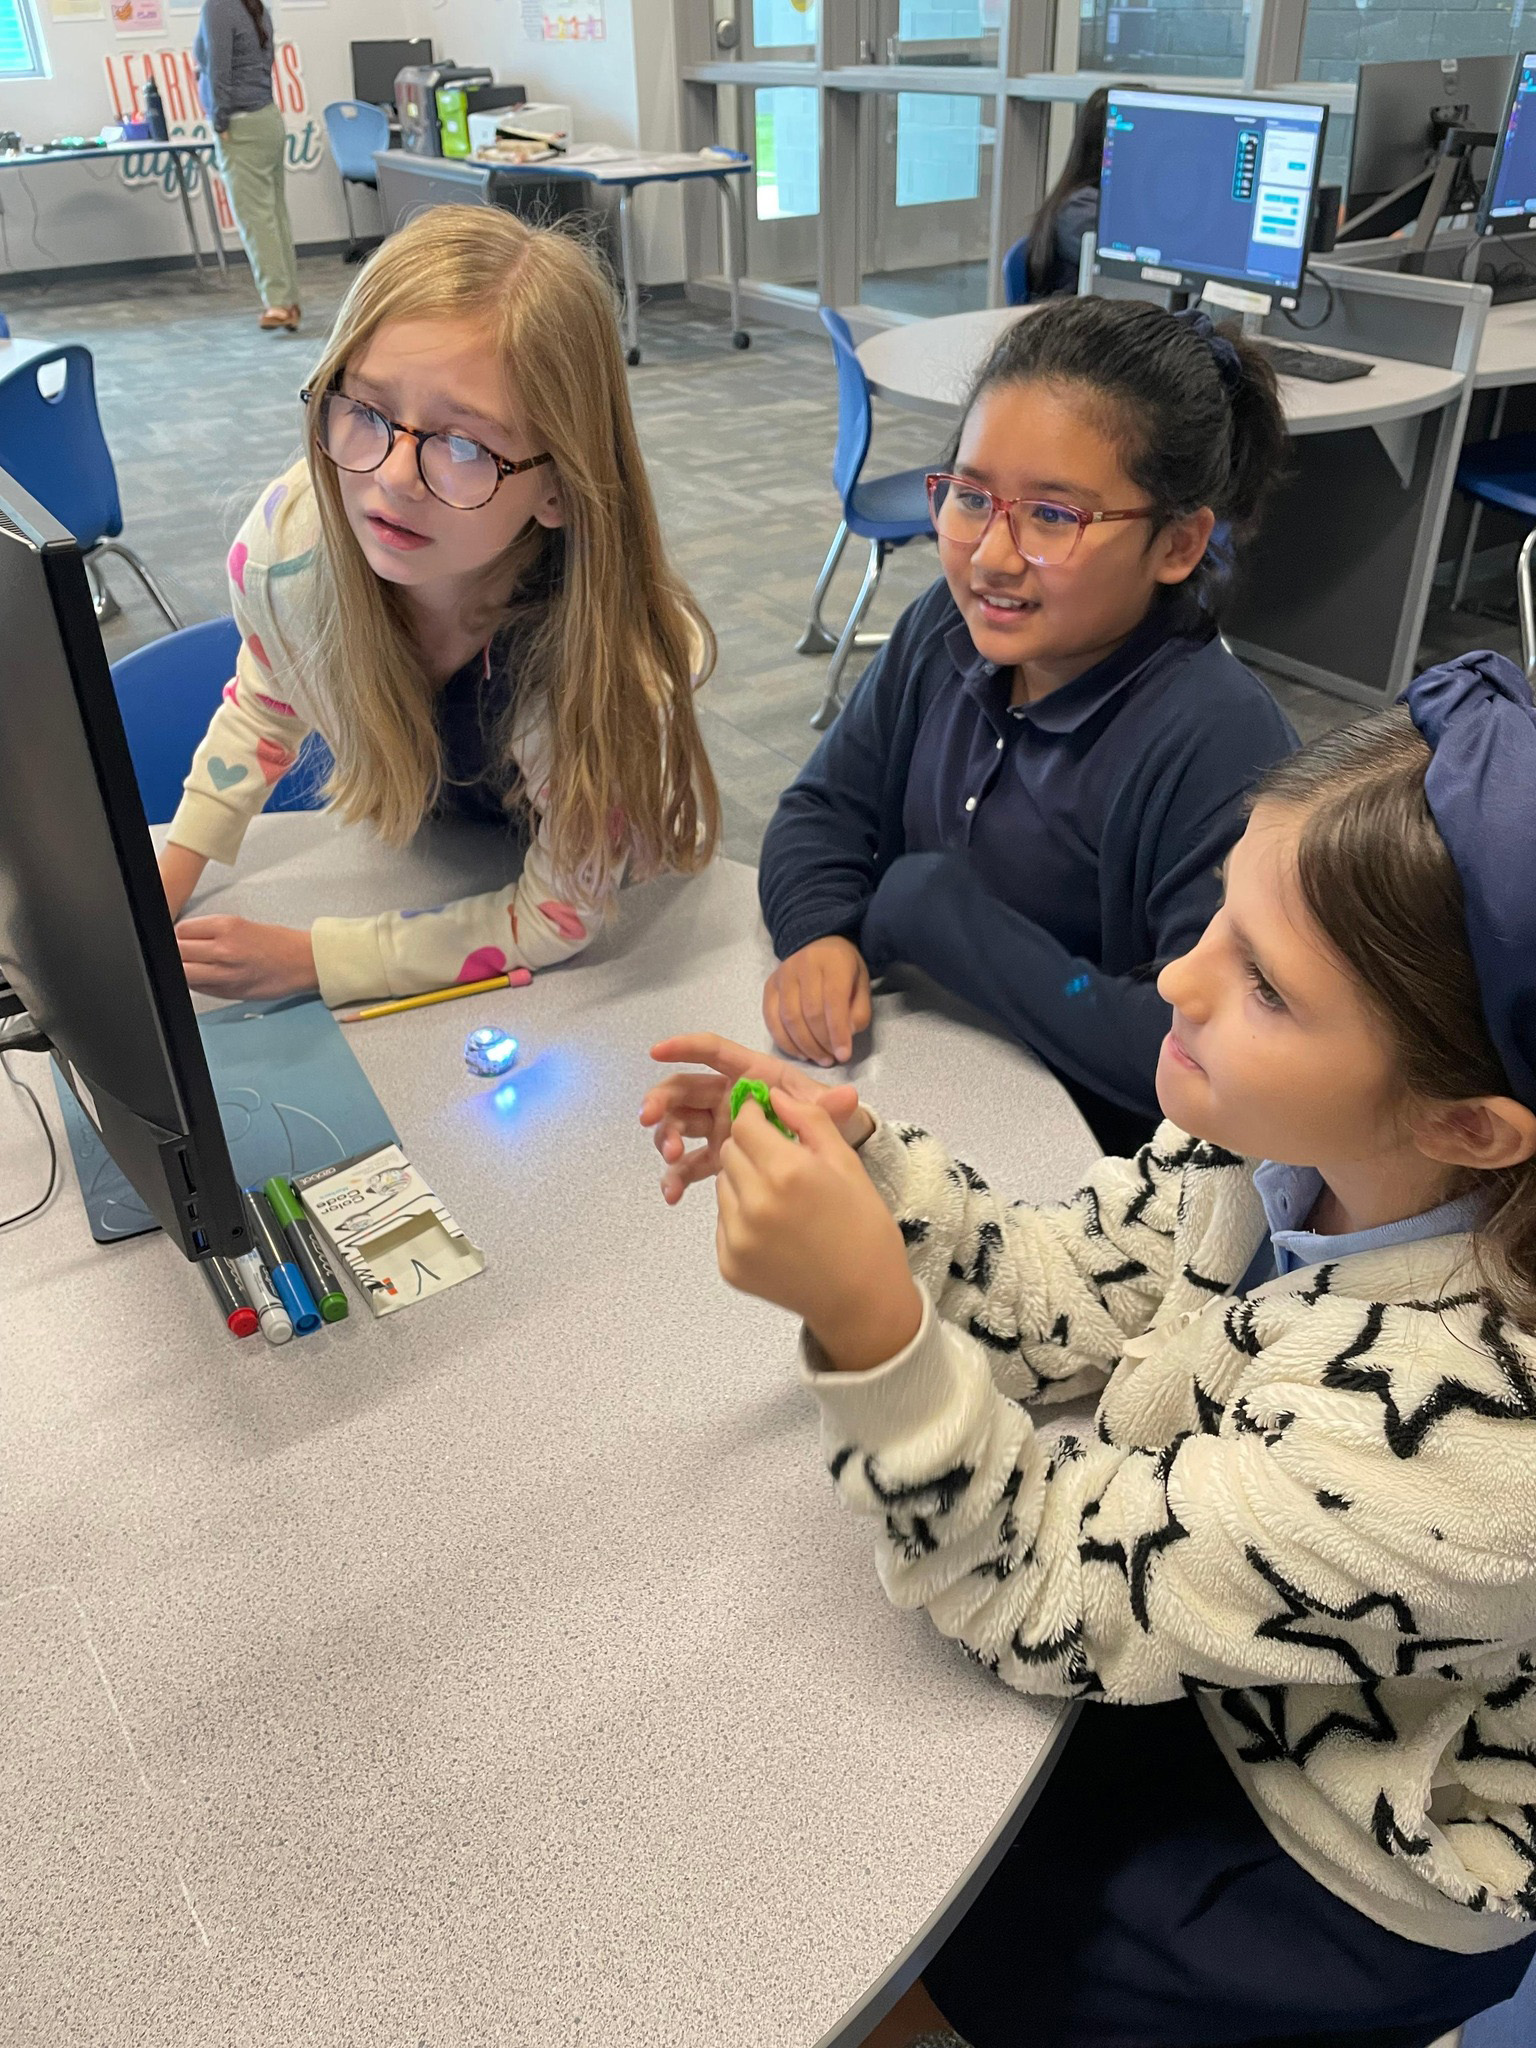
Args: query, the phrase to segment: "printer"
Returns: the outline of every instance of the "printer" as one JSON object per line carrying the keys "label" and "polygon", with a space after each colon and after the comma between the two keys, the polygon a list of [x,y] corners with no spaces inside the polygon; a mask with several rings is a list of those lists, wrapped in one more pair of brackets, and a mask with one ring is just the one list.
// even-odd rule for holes
{"label": "printer", "polygon": [[555,153],[567,148],[574,142],[571,106],[556,103],[524,102],[512,111],[471,113],[467,119],[472,156],[495,158],[500,149],[507,155],[515,154],[519,144],[529,144],[528,155],[539,152],[539,138],[547,138]]}

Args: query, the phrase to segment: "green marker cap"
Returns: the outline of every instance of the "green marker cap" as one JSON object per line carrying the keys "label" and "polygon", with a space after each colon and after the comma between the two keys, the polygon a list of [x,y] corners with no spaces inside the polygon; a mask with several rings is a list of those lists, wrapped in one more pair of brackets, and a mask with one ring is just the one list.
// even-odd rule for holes
{"label": "green marker cap", "polygon": [[773,1110],[769,1085],[758,1079],[742,1078],[733,1087],[730,1098],[730,1110],[733,1121],[747,1099],[756,1100],[771,1125],[792,1142],[799,1141]]}
{"label": "green marker cap", "polygon": [[302,1205],[291,1182],[284,1177],[272,1177],[264,1184],[263,1193],[280,1225],[284,1226],[305,1220]]}

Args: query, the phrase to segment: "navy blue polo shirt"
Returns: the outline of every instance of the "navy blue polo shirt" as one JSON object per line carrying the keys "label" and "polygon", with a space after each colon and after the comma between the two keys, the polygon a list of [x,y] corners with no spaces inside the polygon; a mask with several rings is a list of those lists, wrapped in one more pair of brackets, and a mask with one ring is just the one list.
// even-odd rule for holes
{"label": "navy blue polo shirt", "polygon": [[1242,829],[1245,797],[1264,770],[1296,747],[1295,735],[1268,691],[1224,646],[1204,610],[1184,591],[1163,596],[1119,650],[1036,705],[1011,707],[1012,678],[979,655],[942,579],[908,609],[807,766],[784,795],[763,843],[759,897],[780,958],[827,934],[857,942],[874,972],[906,960],[993,1015],[1072,1083],[1137,1116],[1157,1115],[1153,1075],[1170,1014],[1153,987],[1157,969],[1195,942],[1220,901],[1219,864]]}

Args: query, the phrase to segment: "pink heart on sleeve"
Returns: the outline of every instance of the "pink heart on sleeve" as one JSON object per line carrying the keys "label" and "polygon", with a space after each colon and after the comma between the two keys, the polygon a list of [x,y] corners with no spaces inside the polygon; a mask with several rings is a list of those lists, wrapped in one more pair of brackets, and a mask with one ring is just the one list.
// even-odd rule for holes
{"label": "pink heart on sleeve", "polygon": [[465,959],[455,980],[462,983],[490,979],[507,971],[507,960],[504,951],[494,947],[482,947],[469,954]]}
{"label": "pink heart on sleeve", "polygon": [[266,782],[269,788],[276,784],[294,763],[296,755],[269,738],[262,738],[257,742],[256,753]]}
{"label": "pink heart on sleeve", "polygon": [[587,928],[578,913],[569,905],[562,902],[546,901],[538,906],[540,911],[556,929],[565,940],[572,943],[578,943],[587,937]]}
{"label": "pink heart on sleeve", "polygon": [[256,661],[264,668],[270,670],[271,664],[260,638],[256,633],[252,632],[246,636],[246,644]]}
{"label": "pink heart on sleeve", "polygon": [[245,571],[249,558],[249,548],[242,542],[236,542],[230,551],[227,564],[229,577],[242,594],[246,592]]}
{"label": "pink heart on sleeve", "polygon": [[238,703],[237,686],[235,679],[225,684],[222,695],[224,700],[233,703]]}

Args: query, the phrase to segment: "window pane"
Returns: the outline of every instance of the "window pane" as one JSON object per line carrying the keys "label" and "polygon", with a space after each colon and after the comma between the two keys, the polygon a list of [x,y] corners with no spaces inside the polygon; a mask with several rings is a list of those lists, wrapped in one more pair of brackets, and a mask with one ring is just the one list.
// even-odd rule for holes
{"label": "window pane", "polygon": [[23,8],[28,5],[28,0],[0,0],[0,75],[19,76],[37,76],[39,65],[28,23],[23,16]]}
{"label": "window pane", "polygon": [[752,41],[756,50],[815,46],[817,32],[817,0],[752,0]]}
{"label": "window pane", "polygon": [[860,298],[868,305],[924,317],[985,305],[995,133],[987,118],[992,104],[974,94],[904,93],[863,95],[861,107],[861,186],[872,209],[862,224],[863,273]]}
{"label": "window pane", "polygon": [[[985,8],[982,0],[900,0],[899,36],[904,41],[961,39],[979,37],[989,29],[997,30],[1000,7]],[[993,17],[989,23],[983,19],[989,11]]]}
{"label": "window pane", "polygon": [[1249,11],[1240,0],[1213,0],[1213,4],[1191,4],[1191,0],[1148,0],[1148,4],[1122,5],[1119,0],[1081,0],[1079,69],[1123,74],[1148,71],[1174,76],[1236,77],[1242,74]]}
{"label": "window pane", "polygon": [[758,90],[755,95],[756,215],[760,221],[817,215],[820,209],[819,174],[818,92],[813,88],[783,87]]}

